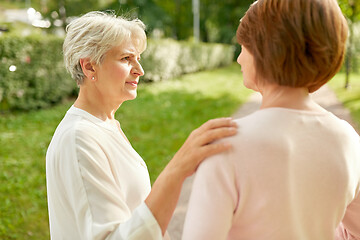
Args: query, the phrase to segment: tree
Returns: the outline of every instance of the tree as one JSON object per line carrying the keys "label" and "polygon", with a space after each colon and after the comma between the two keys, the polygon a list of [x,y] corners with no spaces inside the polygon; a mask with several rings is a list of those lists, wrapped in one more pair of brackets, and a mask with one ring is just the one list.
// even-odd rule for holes
{"label": "tree", "polygon": [[[152,33],[155,30],[161,30],[164,37],[169,37],[181,40],[185,40],[193,37],[193,23],[192,0],[170,0],[166,1],[162,0],[31,0],[41,6],[41,10],[42,14],[53,22],[60,19],[65,27],[67,23],[66,18],[80,15],[92,10],[114,10],[117,14],[132,17],[138,17],[146,24],[148,33]],[[225,0],[221,1],[215,0],[199,0],[200,4],[200,41],[213,42],[234,43],[234,36],[240,19],[254,0]]]}
{"label": "tree", "polygon": [[[215,0],[200,0],[200,37],[202,41],[209,42],[215,42],[232,43],[233,38],[240,19],[254,0],[244,0],[240,1],[236,0],[225,0],[221,1]],[[192,0],[175,0],[171,1],[155,0],[153,1],[163,9],[167,15],[171,17],[171,22],[173,30],[173,36],[178,39],[187,39],[193,36],[193,23]]]}
{"label": "tree", "polygon": [[349,38],[347,47],[347,51],[345,61],[345,70],[346,72],[345,83],[344,87],[347,89],[350,85],[350,74],[352,70],[352,65],[353,57],[355,53],[354,46],[354,26],[356,22],[360,21],[360,1],[356,0],[339,0],[339,4],[344,14],[348,21],[349,29]]}
{"label": "tree", "polygon": [[115,11],[117,15],[120,15],[131,18],[138,18],[142,20],[146,25],[146,32],[151,33],[156,29],[160,29],[164,31],[166,36],[170,36],[173,30],[168,27],[172,25],[171,18],[162,7],[157,4],[155,0],[113,0],[111,3],[103,7],[102,10],[111,10]]}
{"label": "tree", "polygon": [[34,0],[39,2],[41,2],[41,7],[40,12],[47,18],[53,21],[57,19],[62,20],[62,26],[65,30],[67,24],[67,20],[66,22],[67,17],[76,16],[80,15],[92,10],[98,10],[100,6],[100,2],[97,0]]}

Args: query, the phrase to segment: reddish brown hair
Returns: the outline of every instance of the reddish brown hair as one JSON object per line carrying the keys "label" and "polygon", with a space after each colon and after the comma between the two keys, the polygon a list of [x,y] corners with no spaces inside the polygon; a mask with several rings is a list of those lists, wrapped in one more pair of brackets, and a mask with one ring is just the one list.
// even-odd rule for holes
{"label": "reddish brown hair", "polygon": [[250,53],[254,56],[255,66],[257,73],[262,79],[285,86],[296,87],[307,87],[311,93],[315,91],[332,78],[339,70],[342,64],[344,58],[348,28],[347,23],[338,5],[336,0],[259,0],[252,5],[241,20],[237,32],[237,39],[239,43],[248,49]]}

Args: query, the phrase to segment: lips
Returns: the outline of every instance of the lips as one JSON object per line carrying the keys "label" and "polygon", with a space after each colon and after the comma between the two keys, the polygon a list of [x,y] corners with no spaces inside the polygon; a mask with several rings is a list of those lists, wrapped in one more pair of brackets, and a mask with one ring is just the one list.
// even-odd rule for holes
{"label": "lips", "polygon": [[125,82],[128,84],[132,86],[137,87],[138,82],[136,81],[128,81],[130,82]]}

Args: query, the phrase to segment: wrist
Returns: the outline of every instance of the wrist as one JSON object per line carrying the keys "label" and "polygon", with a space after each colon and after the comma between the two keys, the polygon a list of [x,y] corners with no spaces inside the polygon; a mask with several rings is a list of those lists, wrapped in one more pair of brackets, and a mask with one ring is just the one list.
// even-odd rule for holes
{"label": "wrist", "polygon": [[190,174],[187,173],[186,170],[174,164],[170,161],[168,165],[166,166],[161,174],[162,175],[164,175],[165,179],[172,180],[174,180],[182,184],[185,180]]}

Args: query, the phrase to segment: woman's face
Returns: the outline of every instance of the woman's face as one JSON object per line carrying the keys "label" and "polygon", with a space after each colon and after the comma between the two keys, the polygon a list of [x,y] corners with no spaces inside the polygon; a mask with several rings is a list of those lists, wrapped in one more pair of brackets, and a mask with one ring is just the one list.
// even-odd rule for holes
{"label": "woman's face", "polygon": [[140,58],[140,55],[132,41],[125,41],[119,46],[114,47],[107,52],[101,64],[95,66],[96,87],[99,92],[101,97],[112,103],[120,104],[127,100],[135,99],[137,95],[137,86],[139,81],[139,77],[144,75],[144,72],[139,62]]}
{"label": "woman's face", "polygon": [[237,61],[241,66],[241,70],[243,74],[243,80],[245,87],[246,87],[253,90],[258,91],[258,89],[256,77],[256,72],[254,63],[254,59],[251,53],[243,46],[240,54],[237,59]]}

